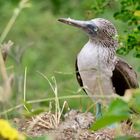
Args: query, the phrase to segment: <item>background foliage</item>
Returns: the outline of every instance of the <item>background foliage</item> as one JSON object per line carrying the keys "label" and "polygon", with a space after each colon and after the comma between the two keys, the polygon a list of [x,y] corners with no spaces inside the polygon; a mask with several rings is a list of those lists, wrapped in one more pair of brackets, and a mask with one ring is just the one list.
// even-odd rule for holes
{"label": "background foliage", "polygon": [[[58,18],[63,17],[70,17],[76,19],[88,20],[89,19],[99,17],[105,18],[113,22],[118,30],[120,41],[120,45],[117,53],[129,61],[137,72],[139,77],[140,66],[139,62],[140,52],[140,7],[140,2],[136,0],[71,0],[67,1],[63,0],[39,0],[30,0],[31,7],[24,10],[19,17],[16,22],[14,26],[8,35],[4,42],[11,40],[15,43],[10,52],[8,59],[6,63],[8,73],[14,73],[15,79],[13,85],[13,98],[7,106],[12,106],[20,103],[23,99],[23,80],[25,67],[27,67],[27,86],[26,88],[27,100],[32,99],[45,98],[53,96],[52,91],[47,82],[38,72],[42,73],[51,79],[52,76],[55,76],[58,86],[59,96],[64,95],[74,95],[79,93],[79,86],[77,83],[75,76],[75,68],[74,68],[76,56],[84,44],[87,42],[88,38],[83,32],[79,30],[62,24],[57,21]],[[2,33],[6,25],[12,14],[13,10],[19,2],[19,0],[8,0],[4,1],[0,0],[0,33]],[[82,101],[82,105],[86,108],[87,106],[85,101],[79,100],[76,103],[76,99],[72,101],[68,99],[68,101],[72,107],[76,108]],[[81,90],[79,94],[84,94]],[[45,105],[45,103],[40,105]]]}

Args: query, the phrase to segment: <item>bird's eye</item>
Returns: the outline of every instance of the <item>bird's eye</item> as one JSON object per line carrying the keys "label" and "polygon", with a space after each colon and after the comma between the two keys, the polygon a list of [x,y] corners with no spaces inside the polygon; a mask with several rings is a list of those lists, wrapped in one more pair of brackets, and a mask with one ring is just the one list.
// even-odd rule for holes
{"label": "bird's eye", "polygon": [[98,27],[96,25],[94,28],[95,33],[96,32],[98,31]]}
{"label": "bird's eye", "polygon": [[88,29],[93,31],[96,32],[98,31],[98,27],[96,25],[88,24],[87,27]]}

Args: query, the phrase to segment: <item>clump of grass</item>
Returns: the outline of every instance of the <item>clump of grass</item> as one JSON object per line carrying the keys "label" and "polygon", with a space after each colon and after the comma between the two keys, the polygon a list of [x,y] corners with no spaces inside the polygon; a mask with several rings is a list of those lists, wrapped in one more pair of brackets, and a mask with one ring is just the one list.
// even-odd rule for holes
{"label": "clump of grass", "polygon": [[58,90],[57,83],[55,77],[52,77],[52,82],[47,78],[49,77],[47,77],[43,74],[39,72],[39,74],[45,78],[48,82],[54,94],[55,107],[55,111],[56,112],[52,113],[52,106],[50,101],[49,112],[50,115],[51,113],[49,120],[50,123],[48,124],[50,127],[51,128],[57,128],[59,126],[62,114],[63,114],[64,109],[67,104],[67,101],[64,101],[62,107],[60,107],[60,104],[58,96]]}
{"label": "clump of grass", "polygon": [[[31,121],[28,129],[31,130],[32,130],[32,128],[36,125],[38,125],[45,128],[49,129],[53,129],[58,128],[58,127],[60,123],[62,114],[64,109],[67,104],[67,103],[68,102],[64,101],[61,109],[60,104],[58,96],[58,90],[57,83],[55,77],[52,77],[52,83],[48,78],[48,77],[43,74],[39,72],[38,73],[46,79],[50,86],[54,94],[55,108],[54,114],[52,111],[52,104],[50,101],[49,110],[47,113],[43,113],[40,115],[38,115],[35,117],[32,116],[32,121]],[[26,99],[26,88],[27,72],[27,68],[25,68],[24,81],[24,89],[23,94],[24,92],[23,96],[24,95],[23,97],[24,101],[24,107],[26,110],[26,111],[30,113],[31,112],[28,108]]]}

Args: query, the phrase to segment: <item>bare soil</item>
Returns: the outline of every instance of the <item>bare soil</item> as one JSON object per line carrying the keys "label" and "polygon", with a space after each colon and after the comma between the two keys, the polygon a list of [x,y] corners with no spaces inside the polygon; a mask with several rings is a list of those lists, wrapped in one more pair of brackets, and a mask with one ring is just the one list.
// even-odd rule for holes
{"label": "bare soil", "polygon": [[43,113],[32,118],[28,119],[15,119],[16,124],[20,131],[24,132],[27,135],[33,137],[45,135],[49,135],[50,136],[52,140],[113,140],[116,136],[121,135],[131,135],[135,137],[137,138],[135,139],[140,139],[140,132],[136,132],[133,130],[131,129],[133,128],[125,123],[122,123],[119,128],[109,128],[107,127],[103,129],[101,129],[97,131],[93,131],[89,130],[89,129],[92,123],[93,125],[95,121],[95,118],[92,113],[88,112],[83,113],[76,110],[71,110],[71,111],[66,114],[65,113],[64,120],[60,120],[59,124],[56,124],[54,119],[56,119],[52,113]]}

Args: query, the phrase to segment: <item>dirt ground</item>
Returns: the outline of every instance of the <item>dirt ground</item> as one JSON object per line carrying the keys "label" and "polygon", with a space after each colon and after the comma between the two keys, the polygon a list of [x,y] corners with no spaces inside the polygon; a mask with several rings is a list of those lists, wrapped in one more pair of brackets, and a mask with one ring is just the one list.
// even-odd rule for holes
{"label": "dirt ground", "polygon": [[93,131],[89,130],[89,129],[92,123],[93,125],[95,121],[95,118],[92,113],[88,112],[83,113],[76,110],[71,110],[70,112],[66,113],[63,120],[58,119],[58,120],[55,118],[56,114],[55,115],[51,113],[43,113],[37,116],[33,117],[29,119],[15,119],[16,124],[20,131],[24,132],[27,135],[33,137],[45,135],[49,135],[50,136],[52,140],[113,140],[116,136],[120,135],[131,135],[135,137],[137,138],[135,139],[140,139],[140,132],[136,132],[130,128],[132,127],[130,126],[125,123],[123,123],[121,124],[119,129],[106,127],[106,128],[98,130],[99,131]]}

